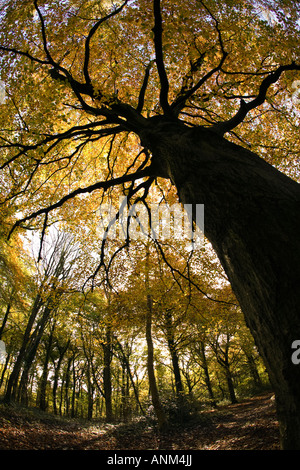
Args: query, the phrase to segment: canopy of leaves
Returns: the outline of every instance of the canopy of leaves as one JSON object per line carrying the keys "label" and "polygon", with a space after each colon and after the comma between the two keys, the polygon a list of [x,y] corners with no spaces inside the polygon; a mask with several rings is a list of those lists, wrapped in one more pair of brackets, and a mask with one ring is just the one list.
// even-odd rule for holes
{"label": "canopy of leaves", "polygon": [[[146,195],[153,180],[149,154],[141,145],[140,134],[151,118],[163,115],[182,120],[189,126],[207,126],[228,134],[228,138],[252,149],[294,178],[298,178],[298,101],[295,81],[299,74],[299,6],[297,1],[221,1],[214,0],[186,2],[138,0],[111,1],[23,1],[7,1],[1,11],[0,59],[1,79],[5,86],[6,97],[0,106],[1,118],[1,163],[2,207],[11,208],[26,225],[46,227],[57,221],[67,222],[83,235],[94,235],[93,228],[100,202],[109,196],[115,203],[122,194],[132,198]],[[168,197],[170,188],[164,184],[164,192]]]}

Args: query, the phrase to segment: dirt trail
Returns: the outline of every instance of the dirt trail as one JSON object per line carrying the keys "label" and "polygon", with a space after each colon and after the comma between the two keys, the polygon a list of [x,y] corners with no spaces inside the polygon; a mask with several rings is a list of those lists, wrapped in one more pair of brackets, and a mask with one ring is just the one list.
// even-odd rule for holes
{"label": "dirt trail", "polygon": [[253,398],[237,404],[222,407],[215,411],[203,412],[199,420],[190,423],[184,427],[177,427],[172,429],[167,433],[159,436],[150,424],[126,425],[107,425],[92,423],[81,423],[77,421],[55,418],[50,415],[42,415],[38,418],[34,412],[23,412],[18,408],[0,405],[0,450],[159,450],[279,450],[279,434],[274,402],[270,399],[271,394],[261,396]]}

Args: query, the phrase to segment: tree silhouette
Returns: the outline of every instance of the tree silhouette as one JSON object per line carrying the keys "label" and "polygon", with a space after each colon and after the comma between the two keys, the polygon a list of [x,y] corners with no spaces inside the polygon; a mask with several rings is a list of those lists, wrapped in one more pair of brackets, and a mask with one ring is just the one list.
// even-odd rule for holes
{"label": "tree silhouette", "polygon": [[[3,204],[34,195],[29,208],[10,230],[10,237],[16,229],[42,220],[42,239],[53,215],[76,199],[100,190],[102,195],[115,186],[124,189],[130,203],[139,200],[148,208],[146,197],[158,178],[166,179],[176,188],[179,200],[185,204],[205,204],[205,234],[214,248],[229,279],[267,368],[276,396],[283,449],[300,449],[300,402],[298,390],[300,373],[291,360],[291,344],[299,335],[299,215],[300,191],[297,182],[276,168],[272,161],[246,148],[248,139],[252,139],[254,148],[272,148],[271,138],[279,148],[285,133],[293,134],[298,119],[278,109],[299,68],[299,47],[295,38],[299,32],[297,2],[256,2],[220,2],[214,1],[174,2],[155,0],[126,1],[110,8],[107,1],[102,7],[95,2],[65,2],[61,5],[34,1],[12,11],[13,2],[8,2],[2,13],[3,31],[1,45],[4,80],[12,84],[8,94],[12,104],[3,112],[8,121],[19,115],[17,130],[1,133],[3,186],[7,189]],[[80,164],[96,142],[105,146],[106,173],[91,182],[87,176],[84,186],[55,188],[54,174],[68,170],[85,172]],[[129,157],[128,147],[139,151]],[[18,86],[14,80],[13,71],[18,75]],[[100,266],[107,267],[102,255]],[[14,26],[17,17],[21,26]]]}

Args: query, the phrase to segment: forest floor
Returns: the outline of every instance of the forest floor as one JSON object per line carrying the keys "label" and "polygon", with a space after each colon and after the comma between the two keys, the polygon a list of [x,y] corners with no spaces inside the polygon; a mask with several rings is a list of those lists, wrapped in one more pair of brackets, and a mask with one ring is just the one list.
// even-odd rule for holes
{"label": "forest floor", "polygon": [[174,426],[166,433],[159,435],[152,424],[145,420],[141,420],[127,424],[101,424],[95,421],[85,422],[57,417],[31,409],[23,409],[16,406],[0,404],[0,450],[152,450],[279,450],[279,434],[274,401],[271,398],[271,394],[263,394],[237,403],[220,407],[216,410],[202,411],[199,415],[183,425]]}

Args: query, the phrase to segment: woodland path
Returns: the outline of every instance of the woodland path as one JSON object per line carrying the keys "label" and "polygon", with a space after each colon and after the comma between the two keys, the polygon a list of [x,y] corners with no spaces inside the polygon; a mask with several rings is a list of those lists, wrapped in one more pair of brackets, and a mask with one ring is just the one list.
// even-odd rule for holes
{"label": "woodland path", "polygon": [[271,394],[265,394],[244,401],[238,404],[219,407],[217,411],[208,411],[202,412],[199,420],[193,421],[183,427],[173,427],[168,433],[158,436],[153,426],[143,423],[123,425],[105,425],[58,418],[49,415],[27,410],[23,410],[18,407],[0,405],[0,450],[134,450],[261,450],[279,450],[279,434],[274,402],[271,398]]}

